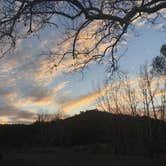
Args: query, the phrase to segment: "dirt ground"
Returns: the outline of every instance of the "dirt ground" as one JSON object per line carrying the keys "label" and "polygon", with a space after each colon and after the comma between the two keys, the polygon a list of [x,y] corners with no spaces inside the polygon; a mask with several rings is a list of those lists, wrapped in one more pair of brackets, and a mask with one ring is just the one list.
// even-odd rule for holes
{"label": "dirt ground", "polygon": [[0,162],[0,166],[102,166],[109,166],[107,165],[114,166],[130,166],[128,165],[137,166],[166,166],[166,156],[160,156],[160,158],[151,159],[147,157],[139,156],[111,156],[108,154],[97,154],[81,153],[66,151],[62,152],[61,150],[60,152],[56,151],[55,152],[51,151],[53,152],[27,152],[29,153],[17,152],[3,153],[3,158]]}

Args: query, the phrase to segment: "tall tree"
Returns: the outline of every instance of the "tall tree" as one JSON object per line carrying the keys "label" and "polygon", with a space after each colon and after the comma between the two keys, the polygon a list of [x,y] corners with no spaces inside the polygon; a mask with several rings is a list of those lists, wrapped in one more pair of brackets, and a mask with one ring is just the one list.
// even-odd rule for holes
{"label": "tall tree", "polygon": [[160,96],[160,104],[159,104],[160,118],[163,120],[165,120],[166,112],[166,76],[162,77],[164,76],[160,76],[160,92],[159,90]]}
{"label": "tall tree", "polygon": [[150,116],[150,106],[152,107],[153,115],[154,118],[157,119],[157,115],[155,105],[155,96],[158,89],[158,84],[155,84],[155,87],[152,86],[154,86],[153,84],[154,80],[154,76],[150,71],[149,73],[148,65],[146,64],[142,66],[141,65],[140,72],[140,78],[139,82],[140,88],[142,92],[144,106],[145,106],[147,114],[147,116]]}
{"label": "tall tree", "polygon": [[138,102],[138,97],[137,97],[138,95],[134,87],[131,86],[131,82],[126,74],[124,81],[123,82],[123,83],[125,95],[123,96],[125,97],[124,100],[127,101],[127,106],[128,104],[130,111],[131,109],[131,115],[133,116],[138,115],[137,110],[138,105],[139,101]]}
{"label": "tall tree", "polygon": [[106,83],[104,84],[104,88],[100,88],[99,86],[98,90],[101,92],[102,92],[98,98],[97,97],[96,102],[98,109],[104,111],[113,113],[118,114],[122,113],[122,112],[123,111],[124,111],[123,114],[124,112],[125,114],[125,110],[124,110],[122,110],[122,106],[123,102],[120,100],[122,99],[120,95],[122,94],[120,94],[121,86],[121,82],[112,82],[110,83]]}
{"label": "tall tree", "polygon": [[152,62],[152,68],[151,72],[153,73],[159,78],[160,82],[160,100],[159,109],[161,113],[160,119],[165,120],[166,103],[166,44],[163,44],[161,47],[160,51],[160,55],[155,57]]}

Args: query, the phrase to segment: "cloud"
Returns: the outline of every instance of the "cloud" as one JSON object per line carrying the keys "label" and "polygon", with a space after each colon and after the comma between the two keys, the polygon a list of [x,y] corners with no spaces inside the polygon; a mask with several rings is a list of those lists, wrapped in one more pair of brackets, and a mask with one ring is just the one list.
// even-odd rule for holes
{"label": "cloud", "polygon": [[59,94],[59,90],[60,91],[65,88],[68,84],[67,82],[63,82],[59,84],[58,85],[51,88],[49,87],[32,86],[26,86],[30,89],[23,91],[22,89],[21,92],[22,94],[19,100],[17,102],[16,100],[16,105],[24,106],[29,105],[43,107],[41,106],[45,106],[49,104],[53,104],[56,103],[56,99],[62,95],[64,93]]}
{"label": "cloud", "polygon": [[68,82],[62,82],[53,88],[53,92],[57,92],[61,90],[67,86]]}
{"label": "cloud", "polygon": [[26,122],[24,123],[32,122],[37,111],[43,107],[47,105],[56,103],[57,93],[67,86],[69,82],[64,82],[60,83],[56,86],[49,86],[53,83],[54,79],[53,75],[46,71],[45,64],[45,57],[41,56],[34,56],[31,51],[27,52],[27,50],[23,47],[21,42],[19,42],[21,48],[15,50],[17,51],[13,55],[9,55],[0,61],[0,118],[0,123],[4,123],[8,122],[12,123],[17,122]]}
{"label": "cloud", "polygon": [[[141,27],[148,23],[149,23],[150,27],[149,25],[148,28],[153,28],[158,30],[165,29],[165,23],[166,13],[166,9],[161,9],[159,13],[155,13],[149,14],[145,13],[143,14],[142,12],[142,17],[136,19],[131,23],[137,27]],[[159,14],[160,12],[160,16]]]}
{"label": "cloud", "polygon": [[[119,104],[124,104],[126,105],[128,101],[128,97],[126,93],[126,86],[123,82],[119,81],[111,84],[105,85],[104,86],[93,91],[93,92],[86,95],[74,97],[68,98],[70,97],[63,98],[59,101],[59,105],[61,105],[62,109],[63,112],[67,114],[72,112],[74,109],[80,110],[80,108],[90,107],[91,106],[95,107],[98,97],[99,98],[102,96],[106,95],[107,91],[108,92],[113,95],[111,91],[111,88],[114,92],[117,86],[117,89],[120,85],[120,89],[118,91],[118,102],[122,102]],[[142,93],[138,86],[138,77],[134,77],[136,78],[129,79],[128,82],[128,86],[135,89],[136,90],[134,94],[135,96],[135,100],[137,100],[141,101],[142,99],[141,93]],[[154,79],[151,85],[152,91],[155,91],[158,86],[158,79]],[[165,91],[159,91],[155,93],[156,97],[159,97],[165,93]],[[161,77],[160,80],[161,83],[159,84],[163,84],[165,80],[165,77]],[[110,101],[112,105],[113,108],[114,106],[114,105],[113,101]],[[111,100],[111,95],[110,98]]]}
{"label": "cloud", "polygon": [[8,117],[0,117],[0,124],[5,124],[10,123],[10,121]]}
{"label": "cloud", "polygon": [[87,95],[78,97],[78,99],[66,101],[66,102],[61,103],[62,107],[63,110],[61,110],[65,113],[70,113],[73,109],[78,108],[82,106],[87,106],[96,100],[94,99],[97,99],[97,96],[98,98],[101,92],[98,91]]}
{"label": "cloud", "polygon": [[13,87],[7,86],[3,86],[5,85],[0,84],[0,96],[6,96],[11,94],[12,88]]}
{"label": "cloud", "polygon": [[[56,105],[56,103],[57,93],[60,97],[59,93],[64,94],[61,92],[68,84],[68,82],[62,82],[56,85],[51,87],[38,85],[38,83],[34,80],[30,78],[24,77],[23,79],[19,77],[14,80],[14,83],[10,84],[2,82],[0,84],[0,118],[1,116],[0,122],[4,123],[6,122],[15,123],[13,122],[19,123],[26,122],[24,123],[29,123],[33,121],[37,111],[41,109],[45,106],[52,105]],[[9,76],[9,80],[10,82],[10,78]]]}
{"label": "cloud", "polygon": [[75,99],[71,99],[67,98],[66,99],[59,102],[59,106],[60,104],[62,108],[64,110],[61,110],[65,113],[69,113],[74,109],[78,108],[82,106],[86,106],[90,105],[96,101],[96,99],[102,95],[104,95],[105,92],[110,89],[116,86],[118,84],[114,83],[116,84],[109,85],[105,85],[105,86],[94,91],[93,92],[86,95],[82,96],[75,97]]}
{"label": "cloud", "polygon": [[2,121],[3,124],[5,121],[9,123],[15,123],[19,122],[20,119],[24,119],[30,122],[34,121],[35,115],[36,117],[36,112],[31,110],[23,110],[13,106],[14,105],[11,105],[7,103],[1,103],[0,108],[0,118],[1,116],[0,122]]}

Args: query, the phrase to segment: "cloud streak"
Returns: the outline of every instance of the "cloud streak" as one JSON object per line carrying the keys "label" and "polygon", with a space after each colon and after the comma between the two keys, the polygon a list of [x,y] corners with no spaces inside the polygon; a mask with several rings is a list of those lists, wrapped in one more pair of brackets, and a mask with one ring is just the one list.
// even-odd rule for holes
{"label": "cloud streak", "polygon": [[[58,84],[54,86],[49,86],[53,83],[54,79],[52,74],[46,70],[46,66],[48,67],[45,62],[46,58],[43,56],[34,56],[32,49],[25,48],[25,44],[20,41],[19,45],[20,47],[16,49],[12,56],[10,55],[6,56],[5,58],[0,60],[0,123],[29,123],[33,121],[36,114],[40,109],[47,105],[52,104],[52,105],[56,103],[57,94],[67,86],[69,82],[63,82]],[[28,47],[32,47],[29,44]]]}

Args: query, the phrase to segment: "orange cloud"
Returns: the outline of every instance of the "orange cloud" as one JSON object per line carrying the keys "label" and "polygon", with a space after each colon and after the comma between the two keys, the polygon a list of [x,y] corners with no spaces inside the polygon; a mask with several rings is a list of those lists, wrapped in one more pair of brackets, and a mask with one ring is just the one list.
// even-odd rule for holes
{"label": "orange cloud", "polygon": [[84,96],[82,96],[75,100],[69,101],[68,101],[61,103],[62,105],[63,110],[62,111],[66,113],[68,113],[73,110],[73,109],[78,108],[82,106],[83,106],[87,105],[85,106],[92,104],[96,99],[102,95],[104,95],[105,92],[110,89],[118,85],[117,84],[116,82],[115,84],[109,85],[107,85],[100,89],[92,93],[88,94]]}
{"label": "orange cloud", "polygon": [[8,124],[10,122],[8,118],[6,117],[0,117],[0,124]]}
{"label": "orange cloud", "polygon": [[68,82],[66,81],[67,82],[63,82],[59,84],[55,87],[54,86],[54,90],[52,91],[56,92],[61,90],[67,86]]}
{"label": "orange cloud", "polygon": [[[62,111],[66,113],[70,113],[73,110],[79,108],[83,106],[89,106],[95,102],[99,97],[105,95],[106,92],[111,90],[112,88],[117,87],[121,84],[121,82],[117,82],[110,85],[106,85],[102,88],[100,88],[92,93],[88,94],[84,96],[80,96],[78,99],[72,100],[68,100],[64,102],[64,101],[60,104],[62,104]],[[135,99],[140,101],[141,99],[141,92],[139,88],[138,87],[138,79],[137,77],[132,79],[128,82],[131,87],[136,89],[134,96],[135,94]],[[126,104],[127,100],[127,95],[125,91],[125,86],[122,82],[122,84],[118,93],[119,93],[118,98],[120,102],[123,102],[120,104]],[[152,91],[154,87],[155,88],[156,88],[158,81],[157,79],[154,79],[152,83]],[[156,97],[158,97],[162,95],[163,94],[163,90],[162,92],[160,91],[161,92],[156,92]],[[166,78],[161,78],[161,82],[162,81]],[[114,104],[115,103],[111,103],[113,107]]]}
{"label": "orange cloud", "polygon": [[99,97],[101,93],[102,92],[98,91],[97,92],[89,94],[85,96],[81,97],[80,98],[73,101],[67,102],[62,106],[63,108],[63,110],[62,111],[66,113],[68,113],[74,109],[79,107],[82,106],[91,104],[94,100],[95,102],[95,98],[96,100],[98,96]]}

